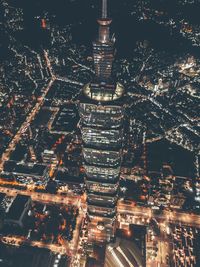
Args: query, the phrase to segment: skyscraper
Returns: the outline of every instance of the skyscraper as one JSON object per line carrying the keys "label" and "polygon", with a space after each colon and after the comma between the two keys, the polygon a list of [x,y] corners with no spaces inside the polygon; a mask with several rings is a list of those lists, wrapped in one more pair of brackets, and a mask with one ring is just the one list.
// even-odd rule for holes
{"label": "skyscraper", "polygon": [[93,44],[93,56],[94,60],[95,76],[91,83],[85,85],[82,92],[79,107],[79,111],[81,119],[81,131],[83,142],[83,152],[85,172],[86,176],[85,181],[87,193],[87,201],[88,207],[87,211],[89,220],[88,233],[88,240],[100,242],[108,242],[114,239],[116,226],[116,208],[119,191],[119,183],[120,169],[122,157],[123,131],[124,112],[123,101],[124,87],[120,84],[115,82],[112,76],[112,66],[114,58],[114,43],[110,36],[110,25],[112,21],[107,15],[107,0],[102,0],[102,12],[101,17],[97,21],[99,25],[99,32],[97,40]]}

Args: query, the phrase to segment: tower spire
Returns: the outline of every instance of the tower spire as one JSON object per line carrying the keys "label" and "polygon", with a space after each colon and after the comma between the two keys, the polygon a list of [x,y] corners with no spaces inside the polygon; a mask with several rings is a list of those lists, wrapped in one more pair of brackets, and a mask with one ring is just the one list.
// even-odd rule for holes
{"label": "tower spire", "polygon": [[105,19],[107,18],[107,0],[102,0],[102,18]]}
{"label": "tower spire", "polygon": [[107,0],[102,0],[102,12],[101,17],[97,20],[99,24],[99,39],[98,37],[99,42],[105,43],[110,41],[109,25],[111,24],[112,20],[113,19],[108,18],[107,5]]}

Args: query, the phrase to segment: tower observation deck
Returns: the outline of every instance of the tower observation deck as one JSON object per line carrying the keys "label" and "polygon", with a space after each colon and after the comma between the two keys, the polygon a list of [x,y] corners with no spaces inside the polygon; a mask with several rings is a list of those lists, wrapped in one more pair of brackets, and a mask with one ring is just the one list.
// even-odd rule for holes
{"label": "tower observation deck", "polygon": [[93,53],[95,76],[92,81],[84,86],[80,99],[79,110],[81,121],[80,125],[83,143],[83,151],[85,174],[85,181],[87,196],[87,203],[88,207],[87,212],[89,220],[88,233],[89,242],[109,242],[115,239],[116,219],[116,208],[119,190],[119,180],[122,157],[123,136],[124,116],[124,104],[123,100],[124,88],[120,83],[116,83],[112,77],[112,67],[114,59],[114,43],[110,36],[110,25],[112,21],[108,16],[107,7],[107,0],[102,0],[102,11],[101,16],[97,21],[99,25],[98,39],[93,42]]}

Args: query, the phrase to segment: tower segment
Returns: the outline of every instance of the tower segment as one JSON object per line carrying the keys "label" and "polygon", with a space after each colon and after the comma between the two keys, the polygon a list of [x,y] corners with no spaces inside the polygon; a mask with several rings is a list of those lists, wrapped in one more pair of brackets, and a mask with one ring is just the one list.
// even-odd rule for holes
{"label": "tower segment", "polygon": [[99,25],[99,29],[98,38],[93,43],[93,51],[94,63],[96,78],[97,82],[108,82],[108,81],[111,77],[112,66],[114,58],[114,43],[110,38],[110,25],[112,21],[111,19],[107,17],[107,0],[102,0],[102,12],[101,16],[97,21]]}

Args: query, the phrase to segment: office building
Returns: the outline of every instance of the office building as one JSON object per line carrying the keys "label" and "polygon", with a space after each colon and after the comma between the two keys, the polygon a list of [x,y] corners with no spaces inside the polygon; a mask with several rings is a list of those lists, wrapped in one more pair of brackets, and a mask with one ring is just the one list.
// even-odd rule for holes
{"label": "office building", "polygon": [[80,125],[83,143],[83,151],[85,174],[85,183],[87,192],[88,216],[89,220],[88,233],[89,242],[108,242],[114,240],[115,236],[116,222],[116,208],[119,191],[119,180],[121,163],[123,155],[122,147],[123,143],[124,105],[124,88],[120,83],[116,83],[112,77],[112,65],[114,58],[114,43],[110,36],[110,25],[112,21],[107,15],[107,0],[102,0],[102,13],[101,18],[97,20],[99,27],[99,32],[97,40],[93,44],[93,56],[94,60],[95,76],[91,83],[85,85],[82,91],[79,105]]}

